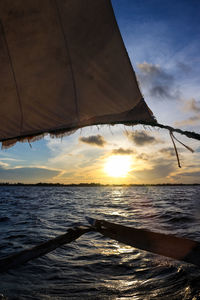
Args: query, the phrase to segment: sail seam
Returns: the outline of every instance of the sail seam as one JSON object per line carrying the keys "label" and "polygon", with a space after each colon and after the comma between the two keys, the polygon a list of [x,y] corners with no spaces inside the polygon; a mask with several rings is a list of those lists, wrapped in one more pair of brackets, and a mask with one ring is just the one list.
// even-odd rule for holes
{"label": "sail seam", "polygon": [[[118,31],[119,35],[120,38],[125,52],[126,54],[126,59],[127,59],[130,66],[130,68],[133,78],[136,82],[137,87],[139,91],[142,99],[144,99],[143,95],[140,89],[139,83],[137,79],[136,74],[135,72],[129,56],[129,55],[125,46],[124,40],[123,40],[121,32],[119,28],[119,26],[116,19],[114,10],[112,4],[111,0],[109,0],[106,2],[108,5],[108,6],[112,13],[113,22],[115,23],[117,31]],[[139,103],[140,99],[138,102]]]}
{"label": "sail seam", "polygon": [[6,36],[3,24],[1,20],[0,21],[0,25],[4,42],[5,44],[6,49],[8,58],[9,60],[11,72],[12,73],[15,85],[16,91],[19,107],[21,117],[20,120],[20,134],[22,133],[23,123],[23,118],[24,120],[23,113],[22,104],[19,90],[16,77],[12,60],[8,44],[6,37]]}
{"label": "sail seam", "polygon": [[65,44],[66,51],[68,55],[69,64],[72,78],[72,81],[74,93],[75,106],[76,110],[77,119],[80,120],[80,117],[78,105],[78,98],[76,84],[75,76],[73,67],[72,63],[72,59],[70,53],[69,46],[65,31],[64,32],[64,28],[61,15],[60,13],[59,4],[58,5],[57,0],[54,0],[55,5],[57,12],[57,14],[61,30]]}

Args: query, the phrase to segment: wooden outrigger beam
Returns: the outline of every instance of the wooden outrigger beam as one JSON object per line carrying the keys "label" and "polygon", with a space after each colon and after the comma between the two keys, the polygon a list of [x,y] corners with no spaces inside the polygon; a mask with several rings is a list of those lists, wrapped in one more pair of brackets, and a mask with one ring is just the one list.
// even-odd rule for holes
{"label": "wooden outrigger beam", "polygon": [[90,218],[87,219],[91,226],[82,226],[69,229],[66,233],[48,241],[34,247],[9,256],[5,258],[0,259],[0,273],[17,267],[35,258],[37,258],[50,252],[63,245],[71,242],[77,239],[82,235],[90,231],[95,231],[100,233],[104,236],[133,247],[177,260],[196,265],[196,266],[200,267],[200,243],[189,239],[177,237],[175,236],[152,232],[144,229],[138,229],[113,223],[102,220],[98,220]]}
{"label": "wooden outrigger beam", "polygon": [[65,244],[69,243],[77,239],[82,235],[92,230],[91,227],[86,227],[80,226],[82,227],[77,227],[70,229],[66,233],[41,244],[38,245],[30,249],[24,250],[18,253],[9,256],[5,258],[0,259],[0,273],[4,272],[22,265],[23,264],[35,258],[37,258],[46,254]]}
{"label": "wooden outrigger beam", "polygon": [[93,226],[95,230],[105,236],[128,245],[163,256],[193,264],[200,267],[200,243],[189,239],[177,237],[176,236],[157,233],[142,229],[138,229],[121,225],[116,224],[101,220],[96,220],[91,218],[87,218],[88,222]]}

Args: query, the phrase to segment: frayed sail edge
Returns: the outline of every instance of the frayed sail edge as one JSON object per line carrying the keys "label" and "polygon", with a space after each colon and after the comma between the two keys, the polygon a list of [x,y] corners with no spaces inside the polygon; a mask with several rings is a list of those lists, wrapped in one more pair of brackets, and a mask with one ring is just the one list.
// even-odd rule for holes
{"label": "frayed sail edge", "polygon": [[[61,138],[72,134],[78,129],[90,126],[105,125],[117,125],[121,124],[127,126],[141,125],[145,125],[153,127],[157,127],[162,129],[166,129],[172,133],[174,132],[187,136],[187,137],[192,139],[199,140],[200,142],[200,134],[195,132],[187,131],[182,130],[178,128],[173,128],[173,127],[155,122],[143,121],[129,121],[125,122],[121,121],[118,122],[114,121],[116,122],[104,123],[93,123],[92,125],[88,124],[84,125],[83,123],[81,127],[73,127],[64,129],[60,129],[44,132],[46,133],[40,133],[32,135],[28,135],[2,140],[0,142],[2,142],[2,149],[10,148],[10,147],[14,146],[16,142],[28,142],[28,143],[36,141],[42,139],[45,135],[50,134],[50,137],[55,138]],[[183,145],[191,151],[191,148],[185,145],[174,137],[177,141]]]}

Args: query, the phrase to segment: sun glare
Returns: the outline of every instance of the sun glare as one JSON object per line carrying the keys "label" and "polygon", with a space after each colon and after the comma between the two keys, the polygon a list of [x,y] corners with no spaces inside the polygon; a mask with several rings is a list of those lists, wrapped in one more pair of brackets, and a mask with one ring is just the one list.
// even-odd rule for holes
{"label": "sun glare", "polygon": [[104,169],[107,174],[112,177],[126,177],[126,176],[131,169],[131,165],[132,161],[131,162],[131,157],[127,155],[112,155],[114,156],[110,156],[107,160]]}

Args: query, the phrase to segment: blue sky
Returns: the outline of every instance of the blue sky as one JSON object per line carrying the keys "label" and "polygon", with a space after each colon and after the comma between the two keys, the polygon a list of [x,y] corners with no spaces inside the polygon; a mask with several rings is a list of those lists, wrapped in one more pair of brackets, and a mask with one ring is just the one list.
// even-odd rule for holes
{"label": "blue sky", "polygon": [[[113,183],[155,183],[178,182],[191,183],[200,182],[200,143],[177,135],[179,139],[195,150],[194,155],[178,144],[182,167],[178,168],[173,148],[168,132],[162,130],[148,129],[138,126],[133,129],[120,126],[108,127],[104,126],[99,129],[95,127],[78,130],[75,134],[59,139],[52,139],[47,136],[42,140],[32,143],[32,147],[27,144],[19,143],[12,148],[0,151],[0,181],[19,182],[54,182],[69,183],[90,182]],[[200,131],[200,27],[199,23],[200,15],[200,0],[142,0],[112,0],[113,7],[122,36],[139,82],[140,87],[146,101],[159,122],[188,130]],[[106,162],[115,152],[122,156],[127,154],[132,160],[132,165],[126,177],[114,178],[105,173],[104,166]]]}

